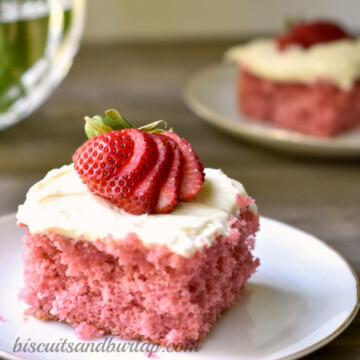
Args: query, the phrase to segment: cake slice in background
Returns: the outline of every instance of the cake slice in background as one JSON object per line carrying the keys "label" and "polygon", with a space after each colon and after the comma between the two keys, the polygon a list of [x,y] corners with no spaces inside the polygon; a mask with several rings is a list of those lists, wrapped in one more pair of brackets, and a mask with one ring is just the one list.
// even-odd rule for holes
{"label": "cake slice in background", "polygon": [[329,21],[297,22],[284,34],[276,38],[268,39],[256,39],[244,45],[240,45],[229,49],[225,55],[226,60],[239,64],[236,95],[240,112],[248,116],[250,120],[260,120],[302,133],[322,137],[331,137],[360,126],[360,41],[352,37],[339,26]]}
{"label": "cake slice in background", "polygon": [[[187,141],[178,136],[149,127],[139,130],[129,128],[114,130],[106,128],[113,119],[99,117],[88,120],[90,139],[74,153],[74,163],[51,171],[29,190],[25,203],[19,207],[17,218],[20,225],[27,227],[23,251],[25,285],[19,296],[30,306],[28,312],[43,320],[50,319],[62,321],[71,324],[81,338],[99,337],[109,333],[125,339],[142,339],[165,345],[173,344],[184,348],[195,345],[204,338],[224,310],[235,304],[248,279],[255,271],[260,262],[252,254],[255,236],[259,226],[256,206],[241,184],[225,175],[221,170],[203,168],[196,154]],[[158,212],[157,201],[163,190],[162,201],[169,204]],[[156,143],[158,132],[174,141]],[[181,150],[182,160],[175,156],[174,147]],[[168,188],[175,189],[176,201],[168,193]],[[173,171],[180,162],[182,171]],[[173,180],[174,184],[169,184],[166,180]]]}

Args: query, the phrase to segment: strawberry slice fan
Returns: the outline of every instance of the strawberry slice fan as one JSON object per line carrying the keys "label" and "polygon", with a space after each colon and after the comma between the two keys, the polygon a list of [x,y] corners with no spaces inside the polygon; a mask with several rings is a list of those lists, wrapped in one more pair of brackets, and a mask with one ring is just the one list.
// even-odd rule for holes
{"label": "strawberry slice fan", "polygon": [[107,110],[104,116],[85,117],[85,131],[89,140],[79,147],[73,156],[74,167],[83,182],[91,192],[109,200],[117,206],[132,214],[139,215],[146,213],[167,213],[172,211],[177,202],[190,200],[200,192],[204,179],[204,167],[188,141],[178,135],[171,129],[167,131],[158,126],[168,126],[164,121],[160,120],[136,129],[129,121],[115,110]]}

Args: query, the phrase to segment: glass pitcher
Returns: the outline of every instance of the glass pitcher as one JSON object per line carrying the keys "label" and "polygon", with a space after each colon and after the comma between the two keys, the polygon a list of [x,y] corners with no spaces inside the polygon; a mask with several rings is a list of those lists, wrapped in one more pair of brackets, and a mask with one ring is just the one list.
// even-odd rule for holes
{"label": "glass pitcher", "polygon": [[66,75],[70,68],[74,57],[78,49],[83,29],[85,13],[85,0],[0,0],[0,130],[14,124],[30,114],[44,102]]}

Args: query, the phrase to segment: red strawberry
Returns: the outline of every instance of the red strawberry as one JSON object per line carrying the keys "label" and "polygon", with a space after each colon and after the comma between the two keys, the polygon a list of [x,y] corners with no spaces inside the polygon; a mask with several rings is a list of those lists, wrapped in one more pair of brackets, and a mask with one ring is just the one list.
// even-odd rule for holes
{"label": "red strawberry", "polygon": [[137,129],[132,128],[131,124],[115,110],[108,110],[105,116],[97,115],[91,118],[86,116],[85,131],[89,139],[73,155],[74,166],[84,184],[86,184],[90,191],[109,200],[126,211],[137,215],[145,213],[163,213],[171,211],[178,201],[191,199],[199,193],[204,180],[204,173],[202,164],[188,142],[172,132],[164,132],[156,127],[164,121],[155,122]]}
{"label": "red strawberry", "polygon": [[171,138],[176,142],[180,149],[182,153],[183,157],[183,170],[182,177],[180,185],[180,200],[186,201],[195,197],[200,191],[205,178],[203,166],[199,159],[197,155],[193,150],[191,146],[186,140],[175,133],[166,131],[168,132],[163,132],[163,134]]}
{"label": "red strawberry", "polygon": [[153,213],[158,200],[160,190],[163,183],[168,177],[169,171],[173,158],[173,154],[170,143],[166,141],[167,139],[163,136],[159,134],[150,134],[156,144],[158,152],[157,162],[146,176],[142,178],[141,182],[136,187],[129,197],[125,198],[125,197],[118,199],[116,204],[128,212],[139,215],[145,213]]}
{"label": "red strawberry", "polygon": [[173,152],[173,157],[168,176],[167,177],[161,188],[155,210],[158,213],[165,213],[170,212],[178,201],[180,192],[180,183],[182,175],[183,163],[183,158],[182,153],[179,147],[175,141],[171,138],[163,135],[163,140],[169,143],[171,151]]}
{"label": "red strawberry", "polygon": [[314,21],[312,22],[302,22],[298,23],[291,27],[289,31],[284,35],[280,36],[276,39],[277,41],[278,48],[282,50],[291,45],[299,45],[305,48],[308,48],[316,44],[321,43],[325,43],[348,38],[352,38],[349,34],[344,31],[340,26],[332,22],[328,21]]}
{"label": "red strawberry", "polygon": [[77,150],[73,156],[73,160],[75,168],[82,180],[92,192],[108,199],[116,204],[120,198],[129,196],[133,190],[142,179],[155,165],[157,158],[157,147],[150,135],[137,129],[126,129],[103,133],[92,138],[86,142]]}

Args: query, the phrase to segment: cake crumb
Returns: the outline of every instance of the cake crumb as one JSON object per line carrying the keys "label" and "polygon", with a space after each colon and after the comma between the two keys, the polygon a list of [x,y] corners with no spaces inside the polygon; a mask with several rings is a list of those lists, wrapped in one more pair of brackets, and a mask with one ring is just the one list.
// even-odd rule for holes
{"label": "cake crumb", "polygon": [[30,319],[28,317],[24,316],[23,318],[24,322],[26,322]]}
{"label": "cake crumb", "polygon": [[78,337],[83,340],[88,340],[93,339],[100,338],[104,335],[104,331],[99,329],[94,326],[90,325],[85,322],[81,322],[75,329],[75,332]]}
{"label": "cake crumb", "polygon": [[0,321],[3,321],[4,320],[3,316],[0,315]]}

